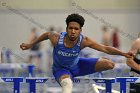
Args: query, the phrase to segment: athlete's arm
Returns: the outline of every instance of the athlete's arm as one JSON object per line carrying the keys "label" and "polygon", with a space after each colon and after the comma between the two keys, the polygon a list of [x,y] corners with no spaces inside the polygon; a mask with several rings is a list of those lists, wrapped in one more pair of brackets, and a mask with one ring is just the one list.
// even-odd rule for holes
{"label": "athlete's arm", "polygon": [[136,63],[133,59],[134,58],[128,58],[126,64],[127,62],[127,65],[134,69],[138,71],[140,71],[140,65]]}
{"label": "athlete's arm", "polygon": [[138,39],[134,41],[131,47],[130,52],[133,52],[131,53],[136,54],[140,48],[140,39]]}
{"label": "athlete's arm", "polygon": [[105,52],[105,53],[113,55],[121,55],[129,58],[130,56],[131,58],[130,53],[126,53],[122,52],[119,50],[110,46],[106,46],[101,44],[96,43],[95,41],[90,39],[91,38],[85,37],[84,36],[82,43],[82,48],[87,47],[91,47],[89,48],[95,49],[99,51]]}
{"label": "athlete's arm", "polygon": [[[140,65],[135,62],[134,59],[135,58],[128,58],[126,64],[127,62],[127,65],[134,69],[138,71],[140,71]],[[133,43],[131,48],[130,51],[131,52],[135,54],[136,56],[136,54],[140,48],[140,40],[135,40],[137,41],[133,41],[135,42]]]}
{"label": "athlete's arm", "polygon": [[30,49],[32,46],[42,41],[50,39],[50,40],[54,46],[55,45],[57,44],[57,39],[58,41],[59,34],[58,34],[54,32],[47,32],[45,33],[44,33],[35,40],[30,43],[31,44],[22,43],[20,46],[21,49],[24,50]]}

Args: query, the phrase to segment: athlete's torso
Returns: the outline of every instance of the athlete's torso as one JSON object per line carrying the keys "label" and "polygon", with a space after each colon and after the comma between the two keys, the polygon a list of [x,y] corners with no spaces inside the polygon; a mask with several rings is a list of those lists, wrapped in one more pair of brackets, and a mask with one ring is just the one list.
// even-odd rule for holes
{"label": "athlete's torso", "polygon": [[58,42],[56,46],[54,46],[53,53],[53,66],[55,66],[60,67],[58,66],[63,67],[71,67],[78,63],[79,59],[79,55],[81,48],[81,42],[83,37],[84,36],[80,35],[78,41],[75,45],[74,47],[70,48],[65,47],[64,42],[65,35],[68,34],[66,32],[62,32],[60,35]]}

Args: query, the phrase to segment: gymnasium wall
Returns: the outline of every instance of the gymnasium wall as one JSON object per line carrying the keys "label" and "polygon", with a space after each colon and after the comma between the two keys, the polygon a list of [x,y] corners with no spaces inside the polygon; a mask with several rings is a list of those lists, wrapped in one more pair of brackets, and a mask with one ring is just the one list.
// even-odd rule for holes
{"label": "gymnasium wall", "polygon": [[[32,18],[35,22],[32,23],[32,22],[27,19],[26,19],[20,15],[14,13],[8,10],[5,10],[9,12],[0,14],[0,33],[1,31],[0,38],[0,47],[6,46],[4,47],[9,47],[15,50],[15,49],[19,49],[19,45],[22,41],[23,42],[27,41],[28,35],[29,37],[30,29],[35,26],[39,28],[41,33],[45,32],[45,30],[40,28],[40,25],[37,25],[40,24],[47,28],[52,25],[53,25],[56,27],[62,27],[65,32],[66,23],[65,25],[65,18],[66,18],[68,14],[72,13],[74,11],[70,12],[66,11],[61,11],[59,14],[58,12],[56,13],[52,12],[44,11],[41,12],[37,11],[31,13],[27,12],[23,12],[24,14],[30,18]],[[93,11],[92,13],[103,19],[107,22],[114,26],[116,26],[120,29],[121,29],[123,33],[122,33],[120,31],[121,46],[126,49],[129,49],[131,45],[132,41],[132,37],[126,35],[129,34],[133,36],[133,37],[137,37],[140,27],[139,25],[140,23],[140,18],[139,20],[140,13],[135,13],[127,12],[127,13],[120,11],[122,12],[117,11],[117,13],[114,13],[114,11],[107,11],[102,13],[101,11],[97,11],[94,13]],[[89,15],[84,13],[79,13],[84,16],[86,21],[85,20],[85,25],[83,29],[84,36],[85,35],[86,35],[92,38],[98,42],[102,41],[101,40],[102,33],[101,32],[101,26],[105,24],[101,21],[96,19]],[[34,23],[36,22],[39,24],[36,24]],[[125,33],[127,33],[124,35],[122,34]]]}
{"label": "gymnasium wall", "polygon": [[[115,26],[119,28],[121,30],[119,34],[120,36],[121,45],[121,49],[125,51],[129,50],[130,47],[133,40],[136,38],[140,28],[139,23],[140,25],[140,5],[139,0],[132,0],[134,1],[128,0],[105,0],[101,2],[102,1],[96,0],[87,0],[85,3],[85,0],[55,0],[38,0],[40,1],[34,0],[4,0],[6,1],[2,0],[0,2],[0,33],[1,31],[0,38],[0,48],[5,47],[11,48],[11,49],[15,50],[19,50],[19,44],[22,42],[26,42],[30,32],[30,29],[35,26],[39,28],[40,34],[46,31],[47,30],[42,29],[43,27],[47,28],[52,25],[56,27],[62,27],[64,31],[66,26],[65,23],[65,19],[67,16],[69,14],[77,12],[84,16],[86,21],[85,20],[85,25],[83,29],[83,33],[88,36],[100,43],[101,41],[101,26],[105,24],[109,24],[111,26]],[[10,7],[5,7],[5,6],[9,6]],[[39,27],[43,26],[42,28]],[[111,28],[110,31],[112,30]]]}

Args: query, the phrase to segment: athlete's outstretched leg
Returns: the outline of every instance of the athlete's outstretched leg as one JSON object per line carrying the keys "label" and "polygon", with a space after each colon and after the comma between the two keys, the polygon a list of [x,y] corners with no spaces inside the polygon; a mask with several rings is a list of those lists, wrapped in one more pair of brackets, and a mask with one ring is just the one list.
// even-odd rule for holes
{"label": "athlete's outstretched leg", "polygon": [[100,58],[97,62],[95,66],[95,71],[98,71],[96,72],[101,71],[112,69],[113,69],[115,65],[112,61],[106,58]]}
{"label": "athlete's outstretched leg", "polygon": [[73,83],[69,75],[64,75],[60,77],[59,81],[62,88],[62,93],[72,93]]}

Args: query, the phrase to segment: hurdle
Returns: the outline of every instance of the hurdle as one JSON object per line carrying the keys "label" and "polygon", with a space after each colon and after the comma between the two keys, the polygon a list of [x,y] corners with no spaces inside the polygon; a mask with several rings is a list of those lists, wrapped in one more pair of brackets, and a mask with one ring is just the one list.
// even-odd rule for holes
{"label": "hurdle", "polygon": [[117,80],[115,81],[120,83],[120,93],[126,93],[126,84],[127,82],[132,83],[136,82],[134,83],[140,83],[140,77],[118,77],[115,79]]}
{"label": "hurdle", "polygon": [[[96,86],[98,88],[106,91],[106,93],[112,93],[112,91],[115,91],[113,90],[112,89],[112,83],[119,82],[120,84],[120,93],[126,93],[126,83],[131,83],[138,82],[136,83],[140,82],[140,78],[138,77],[118,77],[114,78],[98,78],[100,79],[94,78],[76,78],[72,81],[75,83],[80,83],[78,84],[85,83],[83,84],[91,82],[93,83],[97,82],[95,83],[103,83],[107,86],[104,88],[105,87],[98,86],[94,84],[91,85],[94,86],[92,85]],[[13,82],[14,84],[13,83],[14,89],[14,93],[20,93],[20,83],[29,83],[29,93],[36,93],[36,83],[46,83],[50,81],[50,80],[53,81],[54,81],[54,78],[50,77],[45,77],[47,78],[41,77],[25,77],[27,78],[21,77],[0,77],[0,82],[4,82],[2,83],[7,82],[7,83],[9,82]],[[115,92],[113,93],[118,93],[119,92]]]}
{"label": "hurdle", "polygon": [[13,82],[14,84],[14,92],[12,93],[20,93],[20,82],[23,82],[24,78],[22,77],[1,77],[0,80],[0,82],[4,82],[2,83],[7,82]]}
{"label": "hurdle", "polygon": [[[106,91],[105,89],[106,93],[113,93],[111,92],[112,88],[112,83],[115,83],[115,78],[75,78],[74,80],[74,84],[75,83],[79,82],[77,83],[90,83],[88,82],[97,83],[104,83],[106,87],[105,86]],[[76,81],[76,82],[75,82],[75,81]]]}
{"label": "hurdle", "polygon": [[26,83],[29,83],[30,88],[29,89],[29,93],[36,93],[36,83],[44,83],[49,79],[47,78],[41,78],[37,77],[39,78],[32,77],[28,77],[27,79],[26,77]]}

